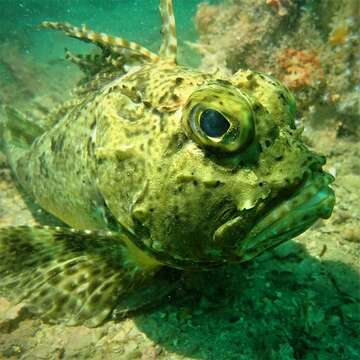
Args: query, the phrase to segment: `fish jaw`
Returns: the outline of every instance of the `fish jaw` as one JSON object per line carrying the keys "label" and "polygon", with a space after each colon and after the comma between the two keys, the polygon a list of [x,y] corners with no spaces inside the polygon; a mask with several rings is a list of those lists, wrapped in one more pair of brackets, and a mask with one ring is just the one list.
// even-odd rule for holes
{"label": "fish jaw", "polygon": [[277,246],[283,242],[295,237],[301,234],[316,222],[319,218],[326,219],[330,217],[335,204],[335,194],[329,184],[335,180],[332,176],[326,173],[318,173],[312,175],[297,192],[288,199],[269,211],[248,233],[244,239],[238,245],[236,252],[242,261],[247,261],[255,257],[270,248]]}

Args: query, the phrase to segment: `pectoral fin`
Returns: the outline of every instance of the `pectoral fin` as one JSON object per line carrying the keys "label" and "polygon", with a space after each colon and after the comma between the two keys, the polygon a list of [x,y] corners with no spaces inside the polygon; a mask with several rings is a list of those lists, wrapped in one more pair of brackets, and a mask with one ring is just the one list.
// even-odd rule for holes
{"label": "pectoral fin", "polygon": [[91,327],[99,325],[111,314],[112,310],[120,304],[121,314],[149,303],[151,299],[136,299],[136,290],[140,288],[140,293],[144,293],[144,286],[152,280],[162,265],[147,256],[138,249],[134,250],[126,235],[101,232],[79,231],[65,228],[33,227],[0,228],[0,295],[14,300],[18,303],[23,302],[33,313],[41,315],[51,321],[64,322],[68,325],[84,324]]}

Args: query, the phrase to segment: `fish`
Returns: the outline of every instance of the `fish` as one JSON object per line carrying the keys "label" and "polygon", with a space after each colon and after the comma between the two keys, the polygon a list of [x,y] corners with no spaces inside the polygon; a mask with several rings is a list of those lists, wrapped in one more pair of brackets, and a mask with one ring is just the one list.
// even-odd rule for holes
{"label": "fish", "polygon": [[50,322],[96,327],[116,315],[120,317],[160,301],[175,288],[184,275],[196,271],[204,271],[228,264],[246,262],[304,232],[320,218],[330,218],[335,202],[335,195],[330,185],[335,179],[323,170],[326,158],[314,152],[303,143],[302,129],[296,127],[296,101],[285,85],[267,74],[248,69],[240,69],[234,74],[207,73],[178,63],[175,19],[171,0],[160,0],[163,40],[159,52],[155,53],[137,43],[67,23],[43,22],[41,27],[62,32],[71,37],[97,46],[101,53],[94,55],[77,55],[67,51],[66,57],[81,68],[84,74],[71,99],[52,111],[42,124],[7,105],[5,109],[7,116],[0,121],[1,146],[19,186],[37,205],[60,221],[61,225],[16,226],[0,228],[0,294],[15,303],[22,303],[34,314]]}

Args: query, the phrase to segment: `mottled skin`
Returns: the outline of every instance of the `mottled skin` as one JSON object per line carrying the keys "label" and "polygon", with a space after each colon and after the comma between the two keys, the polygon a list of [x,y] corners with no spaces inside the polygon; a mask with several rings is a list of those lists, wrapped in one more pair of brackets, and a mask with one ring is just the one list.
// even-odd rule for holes
{"label": "mottled skin", "polygon": [[[61,275],[61,280],[37,298],[21,292],[15,296],[27,301],[51,317],[66,319],[66,307],[56,306],[50,310],[39,303],[41,298],[66,293],[78,314],[88,305],[87,313],[68,319],[69,324],[84,322],[91,326],[102,322],[112,309],[141,284],[149,282],[160,269],[175,268],[184,270],[204,269],[231,261],[245,261],[301,233],[320,217],[330,217],[335,197],[327,184],[333,180],[321,170],[325,158],[310,151],[301,141],[301,131],[294,127],[295,100],[284,86],[267,76],[250,70],[241,70],[231,76],[204,73],[177,65],[175,61],[176,41],[170,1],[162,1],[165,41],[158,59],[151,54],[147,59],[127,55],[109,71],[95,75],[79,93],[73,102],[50,116],[53,125],[45,131],[32,124],[32,135],[18,144],[15,139],[19,136],[7,121],[3,127],[5,150],[18,181],[40,206],[74,229],[91,231],[79,232],[62,229],[51,229],[25,230],[3,229],[0,233],[0,248],[8,254],[21,252],[23,242],[38,244],[59,267],[55,276],[53,272],[41,283],[48,289],[48,281]],[[102,276],[86,269],[102,267],[103,273],[114,277],[108,292],[98,291],[103,302],[90,304],[91,290],[85,295],[78,291],[81,275],[85,273],[89,283]],[[205,109],[213,109],[225,116],[229,129],[222,137],[208,137],[199,125]],[[23,268],[11,271],[9,263],[0,263],[0,272],[11,273],[4,288],[8,289],[19,277],[28,280]],[[67,274],[63,265],[74,258],[74,254],[85,257],[84,263]],[[74,30],[68,34],[98,43],[95,35]],[[73,289],[64,290],[62,283],[67,276],[73,277]],[[145,301],[135,302],[136,306],[124,304],[123,311],[139,307],[151,301],[150,297]],[[32,248],[35,260],[29,267],[43,263]],[[20,233],[19,245],[12,244],[10,239]],[[61,238],[61,248],[50,244]],[[53,265],[45,264],[44,269],[48,274]],[[59,29],[58,24],[46,26]],[[101,287],[98,282],[92,291]],[[125,70],[124,63],[132,65]]]}

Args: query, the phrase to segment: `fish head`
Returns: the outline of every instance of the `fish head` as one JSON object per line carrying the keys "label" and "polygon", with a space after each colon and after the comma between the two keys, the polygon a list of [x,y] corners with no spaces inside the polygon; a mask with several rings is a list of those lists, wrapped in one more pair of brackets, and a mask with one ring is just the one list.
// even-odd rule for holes
{"label": "fish head", "polygon": [[139,186],[127,207],[133,232],[140,235],[142,245],[151,253],[169,265],[181,268],[192,267],[202,268],[229,261],[246,261],[277,245],[300,234],[308,228],[319,218],[328,218],[331,214],[335,200],[334,191],[328,186],[333,180],[332,176],[323,171],[325,157],[311,151],[304,143],[300,131],[295,125],[296,104],[294,98],[287,88],[279,82],[264,74],[247,70],[223,79],[209,78],[187,91],[182,102],[162,118],[163,123],[161,132],[150,131],[140,136],[139,141],[146,141],[148,151],[141,158],[141,181]]}

